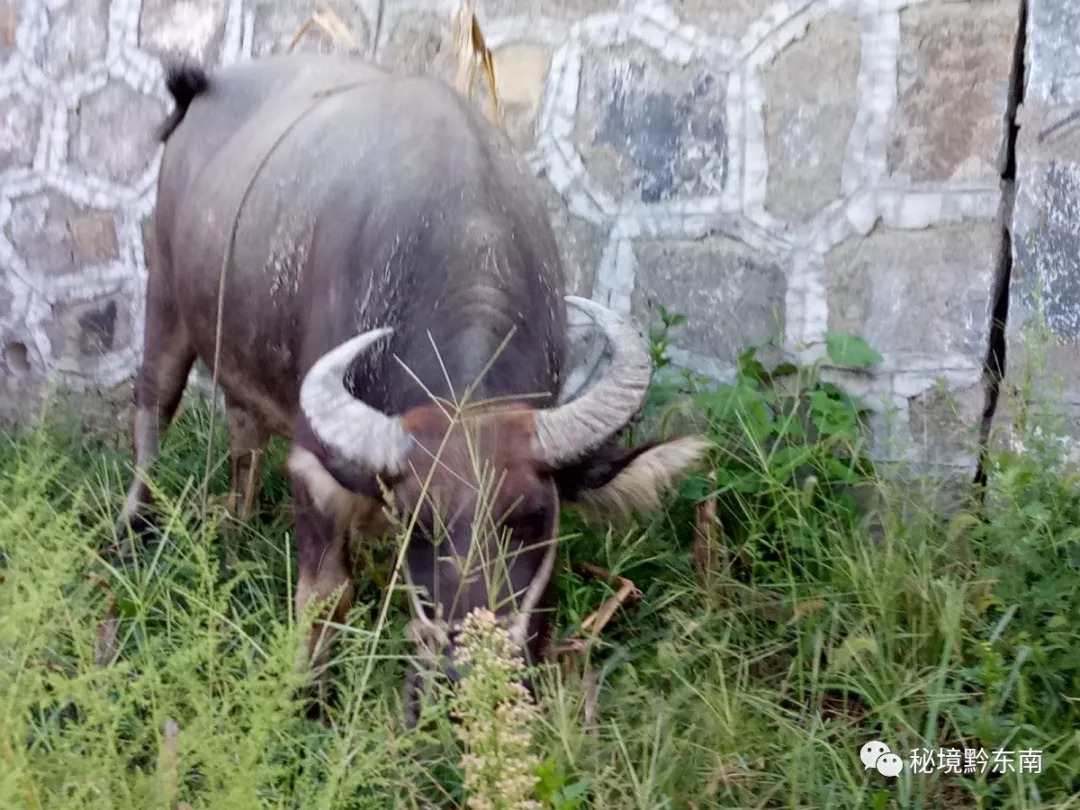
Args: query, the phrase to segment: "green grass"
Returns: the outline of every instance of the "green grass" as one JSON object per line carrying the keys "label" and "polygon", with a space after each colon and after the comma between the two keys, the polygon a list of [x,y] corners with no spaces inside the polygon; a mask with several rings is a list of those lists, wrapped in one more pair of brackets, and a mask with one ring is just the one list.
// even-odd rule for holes
{"label": "green grass", "polygon": [[[612,592],[610,584],[583,576],[574,565],[587,561],[634,580],[645,598],[615,618],[590,656],[598,694],[596,735],[583,729],[582,661],[539,673],[540,720],[533,729],[541,806],[559,808],[1059,808],[1080,807],[1080,481],[1046,423],[1021,427],[1025,453],[994,452],[984,505],[963,499],[946,513],[932,505],[931,489],[876,470],[866,457],[858,404],[818,379],[816,370],[766,369],[748,352],[735,385],[717,387],[689,378],[654,386],[637,438],[693,423],[718,440],[712,475],[690,478],[661,513],[620,529],[585,522],[567,509],[558,573],[560,634],[567,635]],[[198,497],[209,425],[207,407],[195,402],[174,425],[155,473],[159,534],[140,546],[135,564],[117,571],[100,554],[128,483],[127,454],[54,418],[30,435],[6,439],[0,452],[0,808],[326,808],[463,806],[461,744],[437,706],[414,732],[402,729],[400,692],[407,654],[405,598],[393,593],[386,626],[377,625],[394,549],[389,539],[357,553],[358,599],[335,649],[336,706],[328,725],[305,720],[293,660],[304,629],[290,615],[295,565],[280,442],[264,472],[265,512],[248,527],[237,527],[217,508],[201,523]],[[1042,750],[1041,774],[903,773],[894,781],[861,766],[858,749],[876,737],[907,759],[912,748]],[[691,557],[695,505],[712,497],[719,517],[716,566],[696,572]],[[117,661],[107,669],[93,666],[94,638],[110,597],[119,616]],[[855,366],[874,362],[868,348],[837,339],[829,348]],[[215,470],[212,491],[226,491],[224,463]]]}

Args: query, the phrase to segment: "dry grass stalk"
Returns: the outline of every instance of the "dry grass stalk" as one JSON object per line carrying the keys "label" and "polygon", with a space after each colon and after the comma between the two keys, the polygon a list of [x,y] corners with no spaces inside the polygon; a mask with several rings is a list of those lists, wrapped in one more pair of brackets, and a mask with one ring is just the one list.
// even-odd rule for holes
{"label": "dry grass stalk", "polygon": [[[694,532],[694,540],[692,552],[692,561],[700,583],[706,590],[711,583],[712,574],[715,570],[716,545],[714,541],[714,534],[716,526],[716,494],[711,494],[709,498],[698,504],[695,511]],[[710,471],[709,478],[710,489],[715,491],[715,473]]]}
{"label": "dry grass stalk", "polygon": [[719,545],[716,541],[716,534],[719,524],[716,518],[716,473],[712,472],[708,474],[708,488],[713,490],[712,494],[698,505],[693,517],[693,567],[698,576],[698,581],[707,594],[712,591],[713,577],[716,571],[716,555]]}
{"label": "dry grass stalk", "polygon": [[457,64],[454,85],[457,91],[472,100],[474,96],[478,65],[482,64],[488,87],[491,106],[489,117],[496,126],[502,128],[502,107],[498,96],[493,55],[487,45],[472,6],[471,0],[464,0],[453,18],[452,29]]}
{"label": "dry grass stalk", "polygon": [[345,48],[350,54],[359,56],[362,52],[354,37],[340,17],[332,8],[324,6],[315,10],[312,14],[300,27],[287,48],[287,52],[292,52],[306,33],[314,26],[319,27],[339,45]]}
{"label": "dry grass stalk", "polygon": [[696,507],[695,513],[692,561],[699,583],[706,594],[716,593],[722,603],[727,604],[731,602],[731,594],[726,586],[719,586],[716,581],[718,570],[721,579],[727,580],[731,572],[731,564],[722,535],[722,526],[717,516],[716,483],[715,471],[708,474],[709,485],[712,494]]}

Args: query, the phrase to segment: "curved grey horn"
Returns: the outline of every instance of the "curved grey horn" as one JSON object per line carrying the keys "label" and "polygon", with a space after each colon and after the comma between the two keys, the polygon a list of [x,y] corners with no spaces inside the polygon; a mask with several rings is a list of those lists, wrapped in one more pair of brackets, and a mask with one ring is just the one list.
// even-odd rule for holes
{"label": "curved grey horn", "polygon": [[376,473],[394,475],[403,472],[411,440],[399,417],[390,417],[354,397],[345,387],[345,376],[349,365],[357,355],[367,350],[377,341],[392,334],[394,329],[387,327],[366,332],[343,343],[325,354],[312,366],[303,379],[300,392],[300,406],[315,435],[335,453]]}
{"label": "curved grey horn", "polygon": [[587,313],[605,335],[612,353],[608,369],[602,378],[576,399],[536,413],[536,435],[534,449],[540,459],[552,467],[573,463],[609,438],[627,424],[643,403],[652,375],[651,358],[645,341],[632,324],[611,310],[590,300],[574,296],[566,296],[567,303]]}

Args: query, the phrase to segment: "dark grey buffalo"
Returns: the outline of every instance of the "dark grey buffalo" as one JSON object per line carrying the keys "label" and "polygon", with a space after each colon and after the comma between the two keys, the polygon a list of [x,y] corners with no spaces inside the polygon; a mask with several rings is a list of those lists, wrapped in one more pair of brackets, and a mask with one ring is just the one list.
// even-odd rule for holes
{"label": "dark grey buffalo", "polygon": [[[243,487],[269,435],[288,436],[298,558],[297,611],[344,588],[331,613],[342,621],[354,594],[346,547],[350,531],[381,532],[389,505],[411,525],[404,567],[420,660],[444,661],[461,619],[476,606],[491,607],[532,661],[543,657],[560,503],[573,502],[598,510],[653,506],[658,493],[683,477],[705,452],[706,441],[691,436],[627,450],[612,439],[640,407],[652,374],[649,353],[637,331],[609,310],[587,300],[564,297],[564,271],[539,187],[505,138],[454,90],[434,79],[392,75],[355,58],[296,55],[259,60],[209,73],[191,65],[170,65],[166,77],[177,107],[162,129],[163,151],[149,263],[144,356],[135,387],[134,435],[137,476],[129,491],[121,526],[150,500],[143,480],[197,357],[214,368],[219,290],[224,285],[224,317],[216,371],[228,404],[233,492],[250,504],[252,493]],[[608,347],[609,365],[578,397],[566,397],[568,304],[589,317]],[[308,648],[314,662],[326,662],[327,649],[317,624]]]}

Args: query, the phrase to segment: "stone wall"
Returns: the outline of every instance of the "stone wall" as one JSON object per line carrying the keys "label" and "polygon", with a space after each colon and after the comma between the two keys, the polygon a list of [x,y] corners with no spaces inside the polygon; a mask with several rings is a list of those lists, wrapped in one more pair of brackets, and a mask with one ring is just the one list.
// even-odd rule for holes
{"label": "stone wall", "polygon": [[[1023,101],[1016,118],[1014,182],[1009,186],[1015,197],[1005,219],[1011,230],[1012,261],[1008,278],[1008,317],[1005,337],[1007,382],[1012,390],[1033,372],[1037,386],[1058,396],[1063,383],[1064,405],[1075,426],[1080,420],[1080,199],[1080,123],[1076,115],[1080,97],[1080,5],[1070,0],[1027,0],[1026,38],[1023,63]],[[1006,426],[1012,415],[1005,400],[997,419]]]}
{"label": "stone wall", "polygon": [[[860,333],[885,357],[871,375],[834,374],[875,409],[878,457],[928,462],[970,475],[973,442],[987,401],[983,379],[997,294],[1009,266],[1007,217],[1018,231],[1042,227],[1020,262],[1033,268],[1012,287],[1042,276],[1056,292],[1049,311],[1059,332],[1072,341],[1080,334],[1080,291],[1075,226],[1078,141],[1021,140],[1023,203],[1011,207],[1012,74],[1021,0],[474,0],[496,63],[509,131],[544,183],[574,289],[650,322],[658,306],[689,316],[673,354],[678,363],[725,380],[742,348],[767,340],[805,361],[822,356],[826,331]],[[144,244],[158,156],[151,132],[168,109],[157,57],[174,49],[222,64],[283,50],[315,3],[289,0],[0,0],[0,340],[9,390],[53,374],[70,389],[123,384],[139,359],[145,274]],[[387,0],[380,25],[377,0],[329,0],[383,65],[452,78],[451,0]],[[1080,28],[1068,0],[1031,0],[1034,25],[1032,86],[1047,120],[1078,100],[1077,64],[1061,33]],[[300,48],[330,50],[333,44],[316,32]],[[1057,213],[1045,222],[1036,215],[1047,200]]]}

